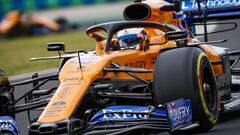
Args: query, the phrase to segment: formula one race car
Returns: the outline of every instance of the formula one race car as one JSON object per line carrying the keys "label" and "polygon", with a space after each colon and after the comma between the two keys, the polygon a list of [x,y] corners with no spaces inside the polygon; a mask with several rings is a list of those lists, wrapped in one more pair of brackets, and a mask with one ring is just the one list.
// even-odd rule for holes
{"label": "formula one race car", "polygon": [[[240,55],[240,51],[229,52],[224,48],[216,47],[209,44],[223,43],[227,40],[204,42],[200,42],[189,29],[186,22],[177,14],[178,4],[173,4],[160,0],[148,0],[146,1],[137,1],[133,4],[129,5],[124,11],[125,21],[104,23],[90,27],[87,31],[87,35],[97,41],[96,50],[91,52],[81,51],[69,52],[65,51],[64,43],[58,42],[48,44],[48,51],[57,51],[59,56],[39,58],[33,58],[30,60],[39,60],[62,59],[58,73],[10,84],[5,73],[1,70],[0,79],[1,104],[0,115],[9,117],[0,120],[0,131],[17,134],[18,132],[13,119],[15,113],[40,108],[46,106],[40,116],[36,119],[31,121],[29,131],[29,135],[64,134],[84,134],[89,135],[94,134],[154,134],[163,131],[168,131],[173,134],[193,133],[209,131],[216,123],[218,118],[219,111],[226,111],[238,107],[240,98],[232,93],[231,86],[233,84],[231,76],[240,72],[235,66],[239,59],[233,63],[229,60],[229,56],[236,55]],[[29,91],[18,99],[14,99],[13,90],[14,86],[27,84],[28,83],[34,83],[34,88]],[[43,90],[39,88],[47,82],[56,79],[60,81],[59,86]],[[25,98],[26,103],[21,105],[15,104],[23,98]],[[236,80],[234,85],[237,86]],[[65,53],[63,56],[61,52]]]}

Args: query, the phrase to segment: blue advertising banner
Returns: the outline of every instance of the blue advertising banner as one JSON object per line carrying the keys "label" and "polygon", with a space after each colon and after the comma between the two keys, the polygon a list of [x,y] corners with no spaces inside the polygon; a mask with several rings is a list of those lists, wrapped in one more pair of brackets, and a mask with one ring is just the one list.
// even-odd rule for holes
{"label": "blue advertising banner", "polygon": [[[240,4],[240,0],[208,0],[204,1],[206,0],[200,0],[202,1],[200,5],[201,5],[202,8],[204,8],[206,3],[208,9],[232,9],[239,8]],[[181,6],[183,11],[189,11],[198,10],[198,2],[197,4],[196,0],[184,0],[183,2],[182,0]]]}
{"label": "blue advertising banner", "polygon": [[[212,18],[213,19],[220,19],[224,20],[227,19],[231,19],[240,18],[240,0],[200,0],[201,11],[206,10],[207,10],[208,19]],[[195,1],[197,0],[182,0],[181,3],[181,8],[184,13],[187,14],[190,12],[193,12],[192,17],[197,17],[200,15],[202,15],[202,13],[199,14],[198,9],[198,2]]]}
{"label": "blue advertising banner", "polygon": [[157,121],[158,120],[163,121],[167,121],[167,118],[163,118],[163,116],[167,116],[167,114],[166,110],[156,109],[152,106],[111,106],[101,110],[94,115],[90,122],[90,124],[107,121],[134,121],[132,122],[139,120],[153,120]]}
{"label": "blue advertising banner", "polygon": [[178,99],[180,100],[176,100],[169,103],[167,103],[167,108],[169,116],[170,124],[172,129],[173,129],[177,128],[181,126],[185,126],[191,124],[192,122],[192,109],[191,102],[190,100]]}

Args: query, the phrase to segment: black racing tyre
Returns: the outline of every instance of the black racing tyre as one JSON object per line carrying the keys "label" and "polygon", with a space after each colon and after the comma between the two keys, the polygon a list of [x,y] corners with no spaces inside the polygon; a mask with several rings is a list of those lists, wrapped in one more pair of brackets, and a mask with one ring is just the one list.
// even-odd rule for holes
{"label": "black racing tyre", "polygon": [[8,107],[10,102],[13,101],[14,98],[12,93],[10,92],[11,88],[8,78],[6,74],[3,70],[0,70],[0,116],[9,115],[13,117],[15,116],[13,114],[9,114],[9,112]]}
{"label": "black racing tyre", "polygon": [[0,69],[0,85],[9,86],[10,84],[6,74],[3,70]]}
{"label": "black racing tyre", "polygon": [[[198,122],[199,126],[191,130],[190,133],[194,133],[203,132],[210,130],[216,123],[218,118],[219,110],[219,103],[218,92],[215,78],[212,66],[208,58],[202,50],[198,48],[192,47],[188,47],[184,48],[180,48],[167,51],[160,54],[157,58],[155,64],[153,80],[153,89],[154,99],[156,104],[163,104],[175,100],[182,98],[186,99],[190,99],[192,102],[192,117],[193,123]],[[177,133],[187,133],[190,131],[179,131]]]}

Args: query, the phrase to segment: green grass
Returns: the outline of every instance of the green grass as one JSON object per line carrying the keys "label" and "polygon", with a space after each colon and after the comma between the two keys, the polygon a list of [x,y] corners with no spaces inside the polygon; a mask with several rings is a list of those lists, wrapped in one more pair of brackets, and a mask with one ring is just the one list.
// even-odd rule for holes
{"label": "green grass", "polygon": [[59,67],[58,66],[60,60],[35,61],[29,61],[30,58],[35,57],[41,57],[57,55],[57,53],[55,52],[48,52],[47,49],[47,45],[45,45],[49,42],[58,42],[60,41],[65,43],[66,49],[67,50],[90,50],[94,48],[96,43],[95,44],[95,40],[90,38],[86,36],[85,32],[74,31],[76,32],[58,33],[38,36],[22,37],[17,38],[5,39],[0,41],[0,69],[4,70],[9,76],[30,72]]}

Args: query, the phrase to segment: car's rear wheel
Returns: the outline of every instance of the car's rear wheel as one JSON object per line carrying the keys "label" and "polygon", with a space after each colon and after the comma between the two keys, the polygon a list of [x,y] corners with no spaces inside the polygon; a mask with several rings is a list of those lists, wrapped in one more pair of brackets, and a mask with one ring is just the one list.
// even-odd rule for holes
{"label": "car's rear wheel", "polygon": [[192,118],[194,123],[196,122],[200,123],[198,127],[191,130],[191,132],[202,132],[210,130],[216,123],[218,118],[219,106],[219,101],[217,87],[213,70],[208,58],[203,51],[198,48],[180,48],[167,51],[160,54],[157,59],[155,63],[153,83],[154,90],[153,92],[155,99],[155,104],[163,104],[180,98],[189,99],[192,101]]}

